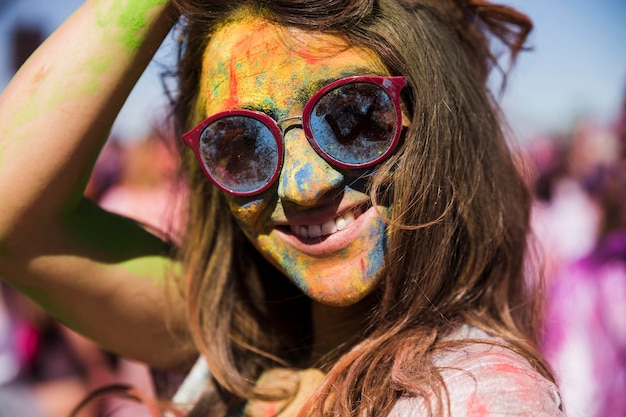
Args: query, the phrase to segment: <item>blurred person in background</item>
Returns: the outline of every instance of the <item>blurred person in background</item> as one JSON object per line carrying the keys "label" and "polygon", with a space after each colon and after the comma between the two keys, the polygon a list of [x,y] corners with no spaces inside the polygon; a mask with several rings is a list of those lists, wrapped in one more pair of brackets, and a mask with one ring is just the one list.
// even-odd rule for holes
{"label": "blurred person in background", "polygon": [[[605,152],[597,152],[594,147],[606,141],[603,136],[600,141],[587,137],[588,129],[579,129],[571,134],[544,134],[532,139],[527,147],[527,156],[532,166],[532,172],[530,181],[534,196],[531,218],[534,242],[537,258],[533,260],[536,273],[541,273],[548,283],[562,266],[589,253],[595,244],[602,215],[600,205],[589,193],[588,182],[599,163],[604,165]],[[576,158],[583,150],[587,150],[592,149],[584,160]]]}
{"label": "blurred person in background", "polygon": [[[620,120],[613,136],[604,136],[604,142],[596,142],[596,146],[611,150],[604,153],[612,156],[612,160],[599,158],[595,165],[581,163],[580,156],[588,157],[589,152],[578,152],[573,154],[573,162],[588,167],[579,171],[578,177],[602,211],[598,227],[598,237],[589,253],[562,265],[552,278],[548,294],[546,328],[543,349],[557,376],[562,392],[565,409],[570,417],[622,417],[626,415],[626,144],[626,99]],[[587,135],[593,134],[592,130],[587,130]]]}
{"label": "blurred person in background", "polygon": [[[182,220],[183,203],[186,193],[184,185],[178,176],[179,161],[175,152],[175,143],[170,134],[155,127],[151,132],[144,137],[131,139],[117,145],[118,170],[116,174],[116,181],[110,184],[100,195],[96,202],[104,209],[130,218],[141,223],[155,233],[169,240],[179,241],[180,227]],[[102,162],[105,166],[108,162],[106,158]],[[103,168],[103,174],[108,173]]]}
{"label": "blurred person in background", "polygon": [[[109,362],[97,346],[51,318],[45,311],[28,299],[4,283],[0,281],[0,417],[67,417],[73,408],[92,390],[100,386],[111,383]],[[82,412],[81,417],[100,417],[100,401],[94,401]]]}
{"label": "blurred person in background", "polygon": [[0,417],[26,416],[39,417],[45,417],[43,410],[39,407],[31,386],[23,380],[20,370],[20,353],[16,338],[16,322],[7,302],[7,292],[10,288],[0,281]]}

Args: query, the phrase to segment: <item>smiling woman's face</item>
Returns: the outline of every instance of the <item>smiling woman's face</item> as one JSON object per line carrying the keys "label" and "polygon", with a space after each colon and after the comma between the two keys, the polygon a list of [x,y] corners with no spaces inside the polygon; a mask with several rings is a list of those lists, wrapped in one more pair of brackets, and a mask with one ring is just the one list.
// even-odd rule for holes
{"label": "smiling woman's face", "polygon": [[[363,183],[355,172],[333,167],[316,153],[307,140],[300,125],[284,132],[285,155],[280,177],[269,189],[253,197],[235,197],[227,195],[231,211],[244,232],[257,249],[312,299],[329,305],[344,306],[358,302],[377,285],[384,258],[386,233],[385,223],[377,216]],[[251,15],[242,15],[240,19],[222,27],[213,35],[205,54],[198,110],[202,118],[230,109],[252,109],[261,111],[277,119],[301,115],[304,105],[319,88],[334,80],[354,75],[388,75],[378,56],[369,50],[347,46],[340,38],[279,27]],[[387,208],[379,207],[386,214]]]}

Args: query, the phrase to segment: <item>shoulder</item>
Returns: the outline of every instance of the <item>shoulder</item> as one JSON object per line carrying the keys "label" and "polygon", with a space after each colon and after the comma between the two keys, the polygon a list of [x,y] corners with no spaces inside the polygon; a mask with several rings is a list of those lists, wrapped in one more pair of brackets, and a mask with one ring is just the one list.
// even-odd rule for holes
{"label": "shoulder", "polygon": [[[466,335],[476,341],[458,347],[447,349],[436,355],[434,361],[441,373],[450,403],[450,416],[470,416],[483,417],[501,415],[564,416],[560,409],[560,398],[556,386],[536,371],[525,358],[504,346],[492,343],[497,341],[486,334],[473,329]],[[391,414],[394,417],[423,416],[427,408],[424,400],[420,398],[404,397],[399,400]]]}

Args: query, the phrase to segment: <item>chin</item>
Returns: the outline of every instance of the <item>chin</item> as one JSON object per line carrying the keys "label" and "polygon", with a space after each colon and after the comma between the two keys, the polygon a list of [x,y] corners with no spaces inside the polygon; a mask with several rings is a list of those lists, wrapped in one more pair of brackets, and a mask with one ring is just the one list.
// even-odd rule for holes
{"label": "chin", "polygon": [[[323,304],[336,307],[346,307],[356,304],[372,293],[378,285],[380,278],[377,274],[356,276],[351,270],[349,263],[345,263],[339,265],[323,274],[318,274],[314,279],[312,274],[300,274],[296,277],[289,277],[299,289],[314,301]],[[367,272],[360,268],[358,268],[359,272]]]}

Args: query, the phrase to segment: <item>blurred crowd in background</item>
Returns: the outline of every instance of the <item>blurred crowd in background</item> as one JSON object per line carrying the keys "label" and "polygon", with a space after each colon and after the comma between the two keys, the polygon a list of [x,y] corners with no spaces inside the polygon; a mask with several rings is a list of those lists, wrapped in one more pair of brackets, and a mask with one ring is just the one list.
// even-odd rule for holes
{"label": "blurred crowd in background", "polygon": [[[546,283],[541,295],[546,297],[545,324],[541,348],[550,362],[561,389],[566,412],[570,416],[626,416],[626,90],[623,108],[609,125],[581,117],[567,132],[518,139],[519,160],[534,196],[532,216],[533,234],[529,239],[532,250],[528,260],[529,280],[542,275]],[[0,283],[0,417],[66,417],[74,406],[96,388],[112,384],[130,384],[151,395],[159,394],[175,385],[141,364],[121,358],[104,351],[48,316],[45,312],[5,284]],[[155,232],[175,241],[180,229],[185,195],[177,174],[176,143],[171,132],[156,126],[148,136],[128,140],[111,137],[102,152],[86,191],[87,195],[106,209],[134,218]],[[140,406],[117,396],[93,402],[80,415],[86,417],[149,416]],[[167,375],[176,381],[180,376]]]}
{"label": "blurred crowd in background", "polygon": [[529,260],[529,278],[541,273],[545,280],[544,295],[546,299],[545,323],[541,347],[552,367],[560,387],[567,415],[573,417],[622,417],[626,414],[626,93],[621,112],[610,126],[602,126],[589,119],[582,119],[566,134],[532,138],[524,144],[523,154],[528,163],[529,183],[533,191],[534,202],[531,220],[533,228],[530,244],[534,247]]}

